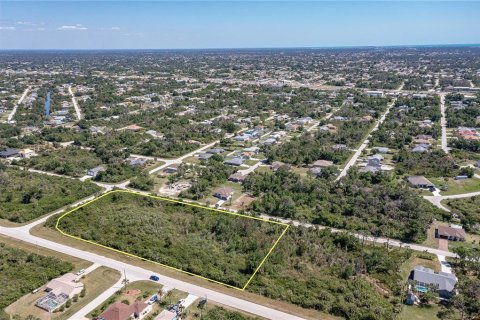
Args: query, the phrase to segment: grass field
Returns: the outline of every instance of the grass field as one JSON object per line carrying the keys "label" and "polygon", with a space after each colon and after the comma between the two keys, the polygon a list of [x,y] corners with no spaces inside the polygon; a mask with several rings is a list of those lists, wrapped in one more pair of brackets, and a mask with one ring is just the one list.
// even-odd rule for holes
{"label": "grass field", "polygon": [[440,191],[440,195],[453,195],[458,194],[469,193],[473,192],[480,191],[480,179],[474,178],[467,179],[463,180],[455,180],[452,178],[429,178],[431,182],[435,184],[435,185],[439,190],[442,185],[446,185],[449,189],[446,191]]}

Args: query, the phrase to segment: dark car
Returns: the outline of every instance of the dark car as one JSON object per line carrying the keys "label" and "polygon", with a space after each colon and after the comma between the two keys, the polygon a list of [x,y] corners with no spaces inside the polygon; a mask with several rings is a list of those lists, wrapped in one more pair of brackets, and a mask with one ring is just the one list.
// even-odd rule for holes
{"label": "dark car", "polygon": [[155,275],[151,275],[149,279],[153,281],[159,281],[159,277]]}

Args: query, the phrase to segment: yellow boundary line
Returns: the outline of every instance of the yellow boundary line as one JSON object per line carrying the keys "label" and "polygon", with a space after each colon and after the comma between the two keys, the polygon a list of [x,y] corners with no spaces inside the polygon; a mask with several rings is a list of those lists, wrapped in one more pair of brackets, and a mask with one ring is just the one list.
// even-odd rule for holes
{"label": "yellow boundary line", "polygon": [[[226,286],[237,290],[244,291],[249,284],[268,258],[288,229],[289,225],[284,223],[251,216],[244,215],[224,210],[206,207],[204,206],[157,196],[145,194],[128,190],[112,190],[67,212],[62,214],[57,220],[55,227],[62,235],[91,244],[116,252],[145,261],[173,270],[177,271],[205,280]],[[229,214],[235,216],[261,221],[284,226],[285,228],[261,262],[247,282],[243,287],[239,287],[228,284],[180,269],[151,260],[120,250],[109,247],[95,242],[71,235],[63,231],[59,227],[59,223],[61,219],[77,210],[113,193],[125,193],[149,197],[168,202],[190,206],[205,209],[219,213]]]}

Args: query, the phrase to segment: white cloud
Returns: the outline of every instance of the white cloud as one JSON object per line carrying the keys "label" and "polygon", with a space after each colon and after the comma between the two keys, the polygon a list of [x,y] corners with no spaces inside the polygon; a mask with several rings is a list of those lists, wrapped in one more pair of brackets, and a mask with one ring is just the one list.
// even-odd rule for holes
{"label": "white cloud", "polygon": [[47,30],[43,27],[38,27],[37,30],[40,31],[44,31]]}
{"label": "white cloud", "polygon": [[112,27],[111,26],[110,30],[115,31],[119,31],[120,29],[120,27],[114,27],[116,26]]}
{"label": "white cloud", "polygon": [[11,26],[0,26],[0,30],[7,30],[12,31],[10,30],[15,30],[15,27]]}
{"label": "white cloud", "polygon": [[57,30],[67,31],[68,30],[87,30],[87,27],[84,26],[80,24],[77,24],[73,25],[64,25],[58,28]]}
{"label": "white cloud", "polygon": [[16,24],[19,25],[31,26],[35,26],[37,24],[32,22],[26,21],[17,21]]}

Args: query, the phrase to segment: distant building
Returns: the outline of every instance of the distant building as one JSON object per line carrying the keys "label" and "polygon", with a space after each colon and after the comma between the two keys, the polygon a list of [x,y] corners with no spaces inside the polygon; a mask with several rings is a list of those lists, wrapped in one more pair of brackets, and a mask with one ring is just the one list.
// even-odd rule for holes
{"label": "distant building", "polygon": [[413,187],[420,188],[424,188],[426,189],[435,187],[433,183],[432,183],[427,179],[423,176],[410,176],[406,178],[408,179],[407,180]]}
{"label": "distant building", "polygon": [[238,158],[227,159],[229,160],[224,161],[224,164],[235,166],[241,166],[243,164],[244,160],[242,158],[236,157]]}
{"label": "distant building", "polygon": [[198,157],[200,160],[204,160],[205,161],[211,158],[214,154],[210,153],[202,153],[201,154],[200,153]]}
{"label": "distant building", "polygon": [[94,177],[98,175],[99,172],[105,171],[105,168],[101,167],[103,166],[98,166],[94,168],[92,168],[87,170],[87,175]]}
{"label": "distant building", "polygon": [[465,232],[461,227],[459,228],[452,227],[446,226],[440,226],[435,230],[435,234],[436,238],[447,239],[447,240],[456,241],[465,241],[466,237],[466,233]]}
{"label": "distant building", "polygon": [[229,176],[228,180],[237,183],[243,183],[246,178],[246,176],[238,172]]}
{"label": "distant building", "polygon": [[18,152],[21,157],[24,158],[29,158],[35,155],[35,152],[33,150],[26,148],[28,149],[23,149]]}
{"label": "distant building", "polygon": [[224,152],[225,152],[225,150],[220,148],[213,148],[215,149],[210,149],[206,151],[206,153],[211,154],[220,154]]}
{"label": "distant building", "polygon": [[326,168],[334,165],[332,161],[324,160],[318,160],[309,165],[309,167],[314,168],[316,167],[321,168]]}
{"label": "distant building", "polygon": [[19,155],[19,151],[16,149],[12,148],[8,148],[5,150],[0,152],[0,157],[3,158],[10,158],[17,157]]}
{"label": "distant building", "polygon": [[215,197],[221,200],[229,200],[232,196],[234,193],[233,189],[229,187],[222,187],[214,191],[214,197]]}
{"label": "distant building", "polygon": [[384,92],[382,91],[367,91],[366,94],[371,97],[382,97],[384,96]]}

